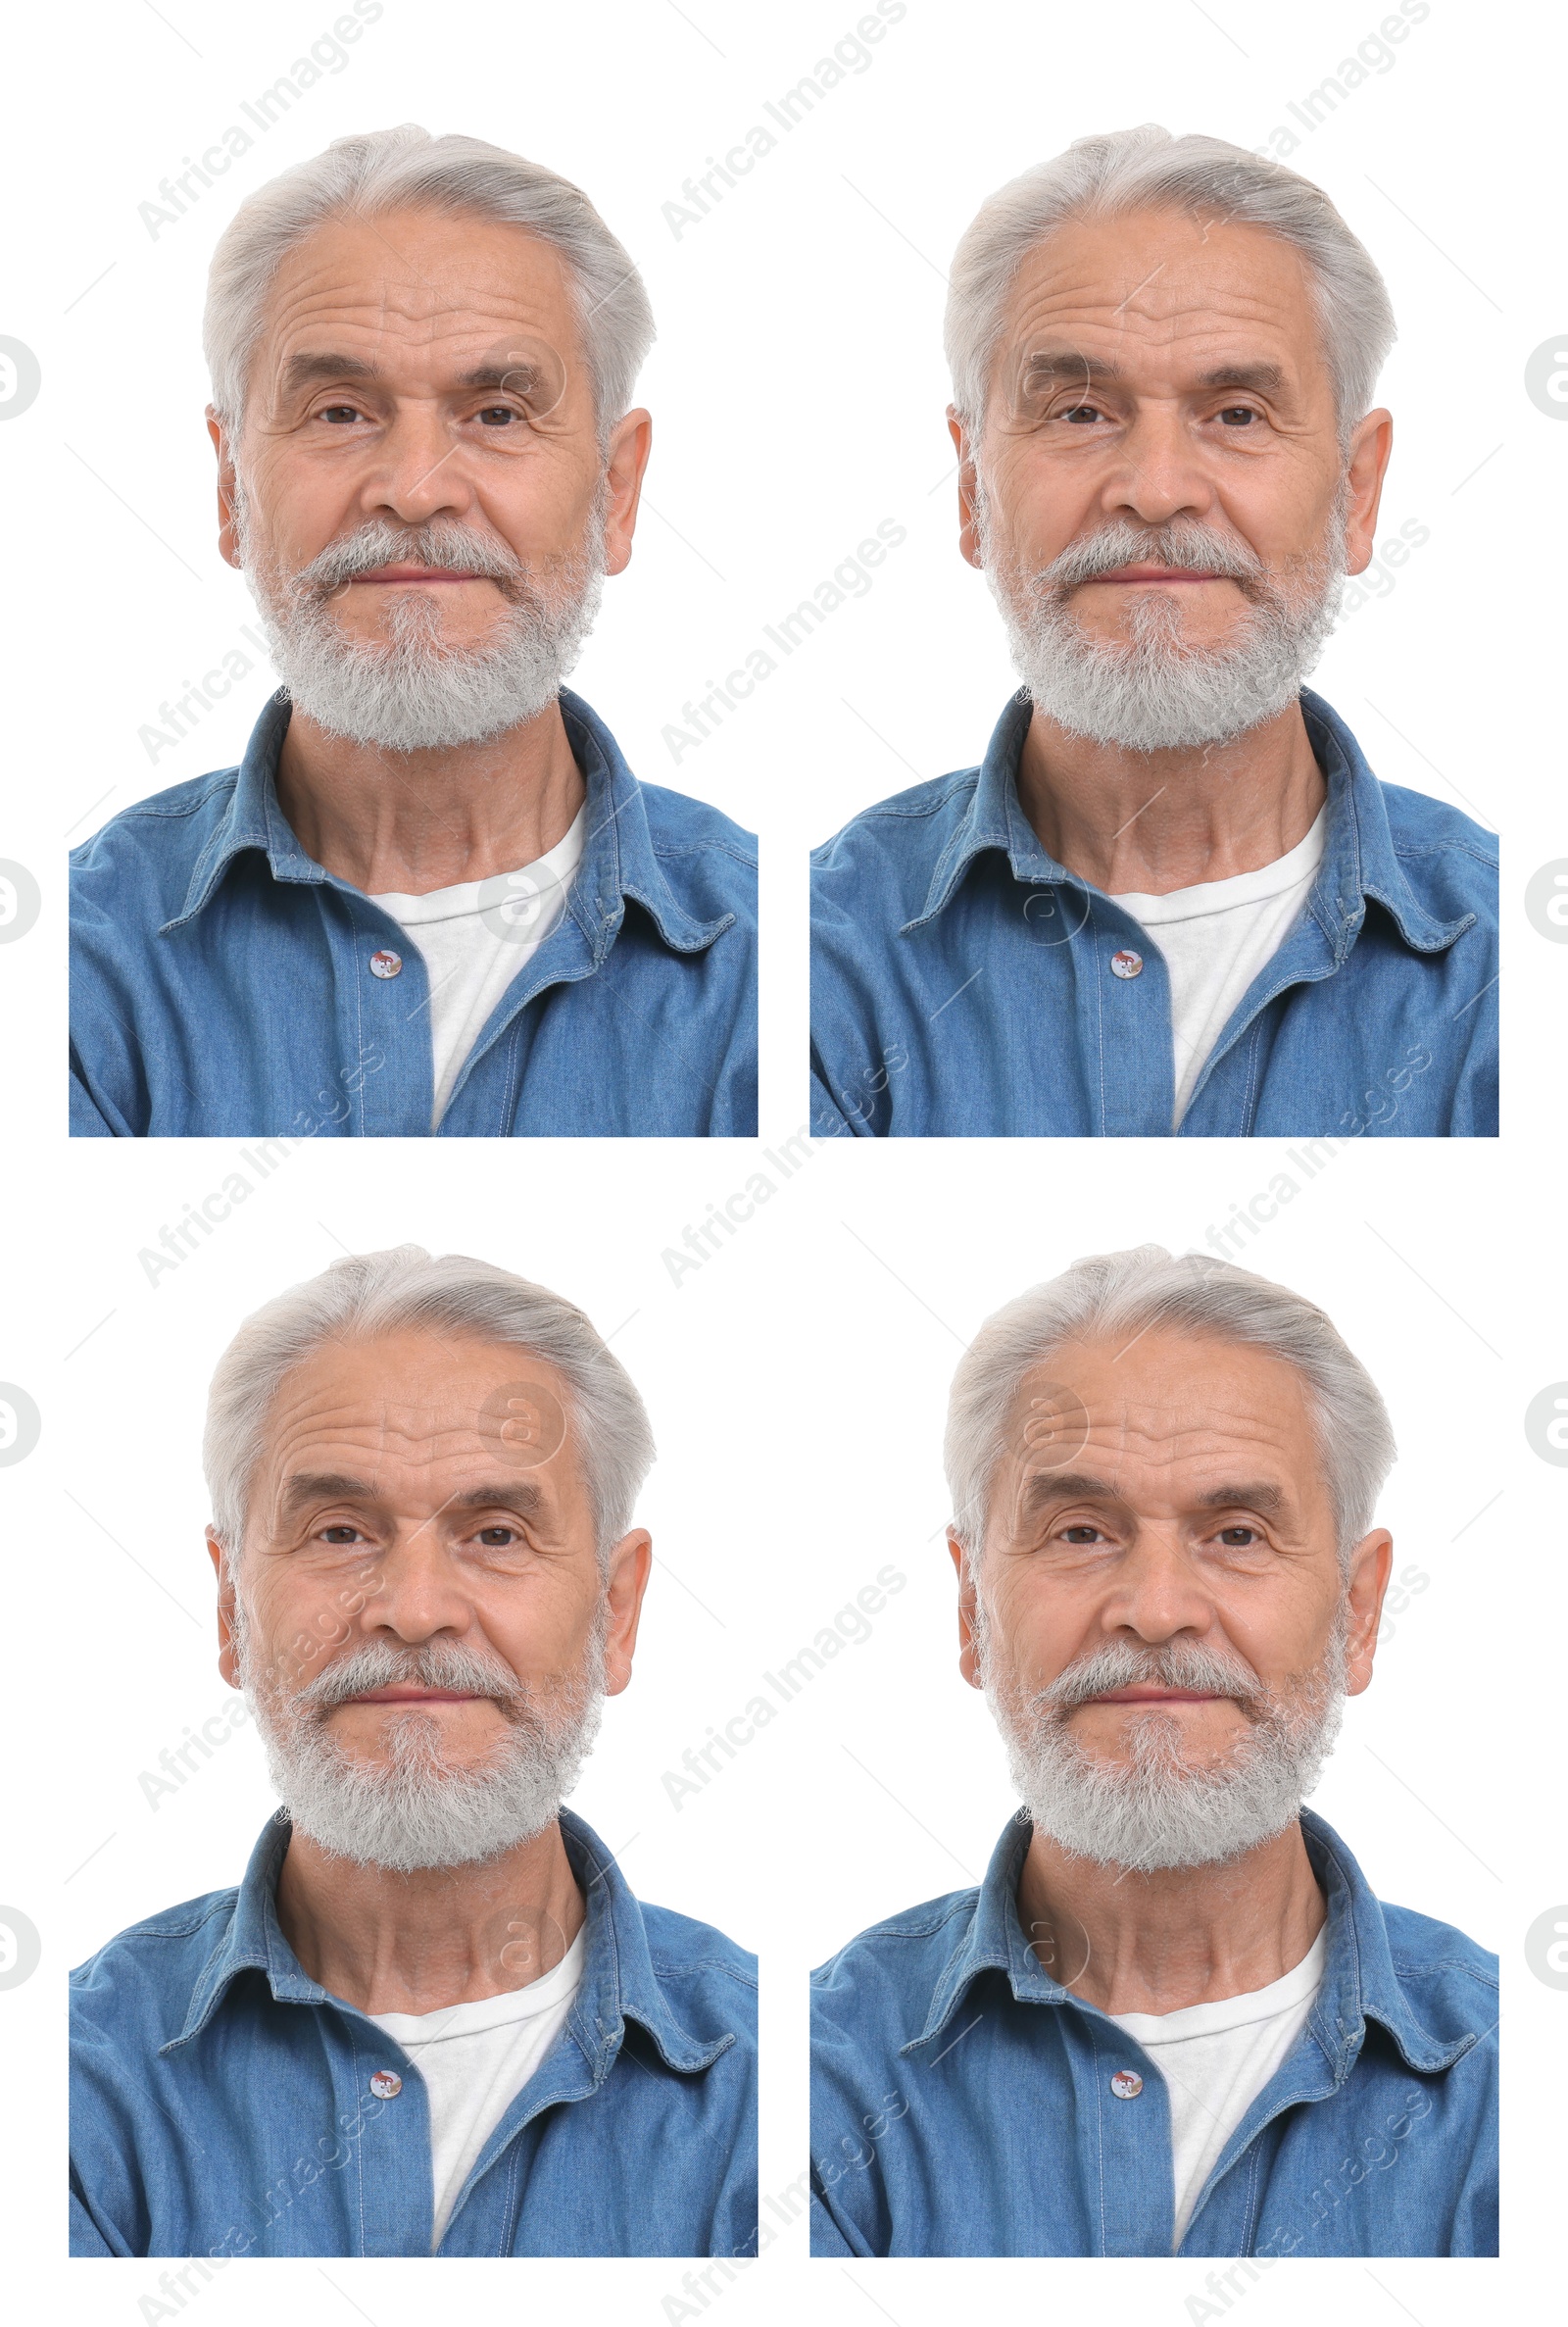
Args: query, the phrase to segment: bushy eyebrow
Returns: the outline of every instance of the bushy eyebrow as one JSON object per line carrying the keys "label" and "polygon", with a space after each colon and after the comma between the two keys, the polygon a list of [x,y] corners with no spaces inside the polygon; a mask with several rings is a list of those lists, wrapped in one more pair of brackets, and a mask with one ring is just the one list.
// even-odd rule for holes
{"label": "bushy eyebrow", "polygon": [[[1019,1515],[1030,1515],[1050,1506],[1085,1502],[1127,1504],[1127,1498],[1107,1481],[1085,1473],[1044,1470],[1030,1474],[1019,1497]],[[1225,1484],[1205,1491],[1195,1499],[1195,1508],[1202,1510],[1247,1509],[1272,1517],[1288,1508],[1289,1498],[1284,1489],[1268,1480]]]}
{"label": "bushy eyebrow", "polygon": [[[287,397],[321,381],[345,380],[371,383],[383,378],[376,365],[365,359],[324,351],[296,353],[285,360],[280,376],[281,392]],[[509,363],[488,362],[462,374],[454,384],[461,390],[503,389],[510,382],[539,378],[541,366],[526,358]]]}
{"label": "bushy eyebrow", "polygon": [[286,397],[318,381],[340,379],[371,381],[379,377],[376,367],[365,359],[323,351],[294,353],[283,365],[280,376],[280,390]]}
{"label": "bushy eyebrow", "polygon": [[278,1517],[287,1517],[314,1503],[332,1501],[372,1503],[378,1500],[376,1491],[370,1483],[345,1473],[325,1472],[302,1472],[293,1474],[283,1482],[278,1492],[276,1507]]}
{"label": "bushy eyebrow", "polygon": [[[1111,385],[1124,381],[1127,373],[1114,362],[1070,350],[1041,350],[1028,353],[1021,362],[1020,372],[1030,383],[1049,384],[1054,382]],[[1236,388],[1265,394],[1278,392],[1288,384],[1284,369],[1273,362],[1257,361],[1219,365],[1200,375],[1196,384],[1200,389]]]}
{"label": "bushy eyebrow", "polygon": [[[285,1480],[278,1493],[277,1516],[286,1520],[314,1504],[337,1502],[380,1507],[384,1499],[372,1483],[343,1472],[299,1472]],[[546,1501],[540,1484],[524,1476],[505,1483],[483,1484],[449,1498],[442,1510],[465,1512],[490,1508],[508,1509],[522,1516],[537,1512]]]}

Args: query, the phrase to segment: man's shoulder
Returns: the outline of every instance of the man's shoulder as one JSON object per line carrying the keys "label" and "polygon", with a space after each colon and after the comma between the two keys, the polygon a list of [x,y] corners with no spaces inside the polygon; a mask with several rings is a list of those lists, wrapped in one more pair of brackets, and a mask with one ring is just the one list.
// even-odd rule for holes
{"label": "man's shoulder", "polygon": [[[689,795],[638,781],[652,858],[661,879],[681,908],[697,921],[728,920],[743,937],[755,937],[758,920],[758,838],[715,808]],[[749,951],[736,959],[749,960]]]}
{"label": "man's shoulder", "polygon": [[1499,839],[1467,813],[1434,796],[1378,779],[1396,851],[1401,859],[1429,852],[1459,855],[1495,873],[1499,859]]}
{"label": "man's shoulder", "polygon": [[977,765],[918,783],[863,809],[810,854],[812,865],[819,872],[830,873],[853,867],[870,867],[880,859],[906,863],[913,851],[932,862],[970,804],[981,772]]}
{"label": "man's shoulder", "polygon": [[123,809],[71,852],[72,885],[76,910],[112,910],[120,918],[129,895],[144,896],[151,885],[155,912],[167,905],[166,918],[182,905],[192,866],[231,804],[240,769],[231,766],[167,788]]}
{"label": "man's shoulder", "polygon": [[884,2017],[891,2008],[904,2018],[910,1983],[918,1987],[933,1982],[967,1930],[975,1911],[979,1892],[971,1888],[932,1898],[892,1915],[861,1931],[810,1974],[814,2014],[820,2023],[841,2021],[849,2011],[858,2020],[867,2008]]}
{"label": "man's shoulder", "polygon": [[1426,1983],[1451,1981],[1458,1992],[1488,1990],[1494,1994],[1499,1984],[1499,1957],[1458,1928],[1416,1910],[1381,1902],[1391,1958],[1401,1983],[1411,1980]]}
{"label": "man's shoulder", "polygon": [[70,1974],[73,2019],[79,2036],[94,2028],[118,2042],[131,2032],[141,2017],[155,2008],[166,2014],[171,1997],[185,1993],[230,1926],[238,1896],[237,1886],[194,1898],[162,1910],[119,1932]]}
{"label": "man's shoulder", "polygon": [[758,1957],[713,1926],[672,1909],[639,1902],[652,1962],[661,1979],[701,1979],[710,1976],[715,1982],[756,1991],[759,1976]]}
{"label": "man's shoulder", "polygon": [[687,853],[708,852],[730,857],[755,873],[758,863],[758,837],[716,808],[690,795],[637,779],[655,852],[663,860]]}

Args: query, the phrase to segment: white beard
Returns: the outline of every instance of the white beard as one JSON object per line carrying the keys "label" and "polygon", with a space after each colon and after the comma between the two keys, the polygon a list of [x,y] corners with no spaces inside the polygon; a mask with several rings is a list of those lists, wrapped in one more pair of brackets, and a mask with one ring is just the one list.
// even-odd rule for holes
{"label": "white beard", "polygon": [[[1286,1830],[1314,1787],[1340,1727],[1345,1698],[1345,1619],[1343,1608],[1323,1666],[1287,1697],[1269,1695],[1243,1660],[1223,1659],[1196,1644],[1172,1642],[1157,1651],[1112,1643],[1065,1670],[1053,1688],[1022,1703],[997,1680],[984,1644],[980,1663],[988,1700],[1006,1746],[1012,1781],[1034,1825],[1074,1857],[1140,1872],[1232,1861]],[[1124,1760],[1091,1755],[1069,1728],[1069,1713],[1090,1695],[1151,1681],[1177,1688],[1208,1688],[1238,1695],[1252,1723],[1221,1759],[1194,1762],[1183,1757],[1183,1720],[1156,1708],[1122,1716],[1131,1723],[1131,1750]]]}
{"label": "white beard", "polygon": [[[577,660],[599,610],[604,578],[602,490],[577,557],[536,574],[490,535],[448,519],[411,529],[374,520],[292,576],[280,576],[255,543],[242,501],[236,512],[241,557],[275,668],[294,704],[326,730],[365,745],[404,752],[475,743],[522,724],[548,706]],[[333,620],[329,600],[351,575],[399,560],[489,573],[508,595],[492,636],[480,647],[456,649],[439,644],[441,606],[412,593],[389,603],[385,642],[352,637]]]}
{"label": "white beard", "polygon": [[[246,1626],[239,1626],[240,1681],[264,1744],[272,1782],[293,1825],[327,1853],[360,1863],[405,1872],[469,1864],[499,1856],[544,1831],[574,1785],[599,1726],[604,1699],[603,1612],[577,1684],[545,1706],[529,1696],[507,1665],[453,1643],[434,1642],[408,1651],[373,1642],[338,1657],[307,1688],[290,1694],[264,1687],[252,1669]],[[350,1696],[400,1681],[493,1694],[509,1721],[507,1734],[484,1763],[455,1763],[443,1754],[440,1716],[384,1706],[384,1756],[373,1759],[354,1757],[330,1733],[326,1715]]]}
{"label": "white beard", "polygon": [[[1154,528],[1116,520],[1035,575],[1023,576],[993,556],[981,511],[981,544],[987,577],[1004,619],[1013,663],[1035,706],[1068,731],[1122,749],[1146,751],[1225,743],[1275,717],[1290,704],[1316,664],[1338,615],[1345,577],[1343,493],[1319,555],[1285,590],[1236,537],[1191,519]],[[1250,600],[1230,640],[1221,647],[1195,647],[1181,643],[1182,608],[1173,593],[1152,591],[1130,603],[1127,644],[1086,632],[1072,614],[1068,593],[1075,583],[1138,559],[1230,573],[1248,589]]]}

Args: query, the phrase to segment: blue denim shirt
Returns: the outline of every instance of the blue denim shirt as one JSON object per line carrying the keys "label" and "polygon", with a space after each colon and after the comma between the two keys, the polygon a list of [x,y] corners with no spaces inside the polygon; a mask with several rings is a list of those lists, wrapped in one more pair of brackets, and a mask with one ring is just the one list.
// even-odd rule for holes
{"label": "blue denim shirt", "polygon": [[[385,912],[305,853],[278,805],[274,776],[290,707],[281,693],[266,706],[240,766],[173,787],[123,812],[73,854],[72,1132],[99,1136],[429,1136],[434,1086],[427,971],[417,949]],[[513,981],[462,1068],[437,1131],[447,1137],[754,1135],[757,1127],[756,841],[714,809],[634,779],[609,731],[581,700],[563,690],[560,707],[586,787],[586,849],[561,921]],[[382,979],[369,966],[383,950],[402,956],[402,971]]]}
{"label": "blue denim shirt", "polygon": [[[983,765],[907,790],[864,812],[813,855],[812,1130],[819,1136],[1170,1136],[1175,1110],[1169,975],[1156,943],[1114,899],[1066,871],[1043,847],[1019,805],[1015,776],[1031,705],[1014,697],[996,727]],[[1324,701],[1303,689],[1300,708],[1327,786],[1326,853],[1302,916],[1240,1001],[1196,1084],[1178,1135],[1314,1137],[1496,1135],[1498,864],[1495,841],[1455,809],[1375,779],[1349,731]],[[1141,974],[1116,976],[1110,959],[1124,949],[1144,958]]]}
{"label": "blue denim shirt", "polygon": [[[73,1975],[72,2253],[86,2255],[429,2255],[433,2223],[432,2156],[425,2087],[415,2063],[366,2016],[308,1979],[279,1928],[273,1898],[289,1829],[275,1820],[263,1832],[241,1885],[177,1906],[122,1932]],[[444,2256],[754,2255],[757,2251],[756,1959],[711,1927],[635,1900],[610,1853],[582,1820],[563,1810],[560,1829],[587,1906],[583,1977],[565,2026],[492,2133],[466,2183],[437,2253]],[[403,2079],[395,2098],[376,2099],[369,2078],[389,2067]]]}
{"label": "blue denim shirt", "polygon": [[[838,2256],[1169,2255],[1175,2219],[1172,2142],[1164,2080],[1152,2058],[1105,2014],[1082,2002],[1041,1968],[1018,1920],[1014,1895],[1031,1829],[1021,1815],[1004,1830],[981,1886],[920,1906],[860,1935],[813,1976],[813,2253]],[[1327,1904],[1326,1959],[1320,1991],[1298,2042],[1233,2132],[1207,2180],[1179,2250],[1182,2256],[1494,2255],[1496,2252],[1496,1959],[1452,1928],[1376,1900],[1344,1843],[1318,1816],[1301,1812],[1302,1836]],[[1110,2078],[1129,2065],[1144,2079],[1136,2097],[1117,2099]]]}

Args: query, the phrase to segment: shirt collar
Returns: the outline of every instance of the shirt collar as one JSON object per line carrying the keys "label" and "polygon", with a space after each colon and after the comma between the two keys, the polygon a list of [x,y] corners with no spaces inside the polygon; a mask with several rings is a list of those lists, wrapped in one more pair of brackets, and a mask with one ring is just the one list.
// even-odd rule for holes
{"label": "shirt collar", "polygon": [[[1343,964],[1360,930],[1369,897],[1385,907],[1408,946],[1423,953],[1445,950],[1472,924],[1474,915],[1441,921],[1423,906],[1396,854],[1383,787],[1371,770],[1348,727],[1323,699],[1303,687],[1298,697],[1308,735],[1328,788],[1324,857],[1309,904],[1333,949],[1336,968]],[[1037,883],[1067,883],[1100,895],[1058,864],[1043,846],[1020,807],[1016,779],[1020,755],[1032,714],[1030,699],[1022,691],[1010,700],[995,727],[966,810],[937,860],[922,912],[900,932],[904,935],[935,917],[949,903],[977,856],[989,849],[1004,853],[1016,880]]]}
{"label": "shirt collar", "polygon": [[[694,916],[682,906],[655,852],[643,791],[608,729],[584,701],[563,688],[558,698],[569,742],[586,783],[585,847],[567,906],[601,965],[621,924],[628,896],[646,911],[665,944],[679,953],[704,951],[734,919],[729,914],[708,921]],[[241,760],[230,801],[196,859],[181,911],[159,932],[166,935],[196,916],[214,896],[235,859],[248,850],[262,853],[276,882],[324,884],[356,896],[362,893],[330,873],[306,853],[277,803],[276,766],[292,709],[286,691],[281,689],[266,703]]]}
{"label": "shirt collar", "polygon": [[[690,2073],[706,2069],[737,2041],[731,2032],[705,2042],[680,2022],[663,1992],[653,1960],[642,1910],[611,1853],[585,1821],[564,1807],[559,1814],[563,1841],[586,1903],[584,1965],[575,2021],[598,2084],[620,2046],[628,2018],[644,2027],[669,2068]],[[224,2002],[233,1981],[248,1969],[262,1973],[275,2002],[350,2008],[305,1973],[281,1929],[275,1907],[276,1885],[291,1832],[285,1812],[277,1812],[264,1829],[252,1853],[227,1924],[197,1977],[179,2033],[159,2049],[170,2055],[200,2033]]]}
{"label": "shirt collar", "polygon": [[[1410,2069],[1430,2074],[1451,2067],[1487,2031],[1479,2028],[1452,2041],[1440,2038],[1421,2021],[1396,1974],[1382,1907],[1344,1842],[1325,1821],[1303,1807],[1299,1816],[1303,1840],[1327,1903],[1325,1966],[1312,2024],[1327,2053],[1336,2087],[1350,2071],[1371,2018],[1386,2028]],[[900,2050],[909,2055],[940,2040],[978,1975],[993,1968],[1005,1976],[1015,2000],[1094,2009],[1044,1971],[1025,1937],[1016,1910],[1016,1888],[1032,1828],[1020,1811],[1003,1832],[975,1898],[973,1910],[934,1988],[923,2029]]]}

